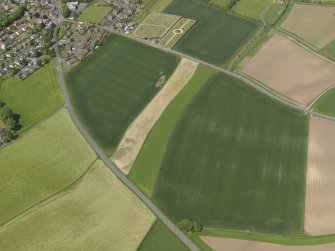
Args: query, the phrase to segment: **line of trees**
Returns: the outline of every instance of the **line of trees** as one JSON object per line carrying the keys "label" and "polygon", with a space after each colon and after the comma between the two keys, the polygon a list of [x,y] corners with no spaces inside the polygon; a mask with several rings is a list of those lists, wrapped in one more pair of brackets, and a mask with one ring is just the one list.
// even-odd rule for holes
{"label": "line of trees", "polygon": [[20,19],[23,15],[25,10],[25,6],[18,6],[16,10],[15,11],[11,13],[7,16],[3,18],[0,18],[0,25],[1,27],[5,27],[12,24],[14,21]]}
{"label": "line of trees", "polygon": [[0,101],[0,120],[5,128],[0,128],[0,130],[5,132],[5,133],[2,137],[2,141],[6,143],[10,142],[16,136],[16,132],[20,129],[19,119],[19,115],[13,113],[13,111],[4,103]]}
{"label": "line of trees", "polygon": [[184,219],[177,224],[177,228],[185,233],[191,232],[192,233],[197,232],[201,232],[203,230],[203,226],[200,224],[187,219]]}

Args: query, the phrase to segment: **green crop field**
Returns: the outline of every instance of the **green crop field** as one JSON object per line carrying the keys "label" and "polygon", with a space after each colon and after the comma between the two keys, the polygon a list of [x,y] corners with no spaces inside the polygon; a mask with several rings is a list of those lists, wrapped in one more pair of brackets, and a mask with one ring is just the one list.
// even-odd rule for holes
{"label": "green crop field", "polygon": [[188,104],[215,71],[211,68],[200,65],[191,79],[178,95],[168,106],[150,132],[129,174],[130,179],[147,195],[151,197],[153,193],[156,180],[163,157],[171,134],[178,120]]}
{"label": "green crop field", "polygon": [[17,79],[8,78],[0,84],[0,101],[5,102],[13,111],[15,113],[20,115],[20,122],[23,126],[22,130],[27,128],[58,108],[63,105],[64,101],[58,82],[56,70],[54,61],[53,61],[46,65],[29,77],[22,81]]}
{"label": "green crop field", "polygon": [[330,116],[335,116],[335,88],[333,87],[319,98],[313,106],[313,110]]}
{"label": "green crop field", "polygon": [[287,7],[285,3],[278,2],[274,2],[270,7],[264,14],[264,19],[266,24],[271,25],[277,24],[276,23],[286,10]]}
{"label": "green crop field", "polygon": [[256,231],[280,234],[303,234],[304,202],[308,125],[308,116],[276,102],[271,98],[246,85],[239,80],[219,73],[215,78],[211,78],[206,85],[191,103],[177,124],[169,143],[155,188],[153,199],[162,210],[175,221],[187,218],[203,224],[207,227],[246,229]]}
{"label": "green crop field", "polygon": [[334,40],[319,51],[321,54],[335,62],[335,40]]}
{"label": "green crop field", "polygon": [[[137,249],[155,221],[155,217],[148,208],[111,173],[101,161],[97,161],[96,163],[81,180],[69,189],[58,195],[35,207],[24,214],[19,216],[15,221],[7,225],[0,227],[0,245],[2,250],[118,250],[135,251]],[[177,240],[171,239],[177,244]]]}
{"label": "green crop field", "polygon": [[148,234],[142,243],[138,251],[155,251],[153,250],[162,251],[185,251],[189,250],[167,227],[159,220],[157,220]]}
{"label": "green crop field", "polygon": [[0,190],[2,195],[0,197],[0,224],[7,221],[59,191],[70,185],[84,173],[96,158],[95,154],[73,123],[65,108],[12,143],[6,147],[0,150]]}
{"label": "green crop field", "polygon": [[90,133],[97,142],[108,154],[112,153],[113,148],[115,148],[127,128],[133,119],[139,114],[152,98],[160,89],[155,85],[163,75],[167,80],[175,69],[180,59],[175,56],[150,47],[118,35],[111,35],[104,40],[104,45],[98,49],[96,52],[74,68],[66,75],[66,81],[73,104],[80,118]]}
{"label": "green crop field", "polygon": [[175,46],[174,49],[213,64],[218,65],[226,65],[255,33],[259,26],[257,23],[231,14],[203,3],[192,0],[174,0],[172,4],[167,7],[163,12],[183,16],[197,21],[195,25],[184,35]]}
{"label": "green crop field", "polygon": [[88,6],[79,17],[78,20],[84,22],[89,22],[99,24],[104,17],[111,11],[114,9],[110,6],[104,5],[90,5],[92,6]]}
{"label": "green crop field", "polygon": [[232,10],[236,13],[240,15],[245,16],[252,19],[261,20],[261,15],[264,10],[271,4],[272,4],[273,0],[239,0]]}

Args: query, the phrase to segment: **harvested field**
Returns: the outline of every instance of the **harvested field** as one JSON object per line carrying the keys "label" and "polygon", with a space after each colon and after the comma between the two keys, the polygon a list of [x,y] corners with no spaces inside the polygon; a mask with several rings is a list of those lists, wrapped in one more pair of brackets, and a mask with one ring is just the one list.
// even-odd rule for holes
{"label": "harvested field", "polygon": [[251,60],[243,67],[242,72],[263,83],[283,95],[288,97],[301,104],[307,105],[311,102],[329,87],[335,83],[335,65],[332,64],[310,53],[282,35],[276,34],[270,38]]}
{"label": "harvested field", "polygon": [[310,122],[309,136],[308,159],[305,212],[305,231],[311,235],[320,235],[335,234],[335,199],[334,195],[335,185],[335,174],[334,170],[335,156],[334,152],[335,146],[335,122],[312,116],[311,115]]}
{"label": "harvested field", "polygon": [[165,35],[160,42],[160,44],[165,46],[169,48],[173,48],[174,46],[181,38],[196,22],[195,20],[185,18],[181,18],[177,23],[170,28],[170,29]]}
{"label": "harvested field", "polygon": [[78,179],[92,164],[96,158],[96,155],[73,123],[66,109],[63,109],[44,122],[34,128],[28,133],[24,135],[8,146],[0,150],[0,189],[1,193],[0,200],[0,224],[5,222],[70,185]]}
{"label": "harvested field", "polygon": [[171,26],[178,21],[180,17],[175,15],[164,14],[160,13],[152,13],[144,19],[142,23],[138,26],[134,32],[135,35],[140,37],[155,38],[160,38],[168,31]]}
{"label": "harvested field", "polygon": [[308,125],[308,119],[305,114],[282,104],[246,85],[237,79],[221,73],[209,79],[206,85],[191,102],[180,118],[169,141],[156,183],[153,199],[162,210],[176,222],[186,218],[199,222],[206,227],[238,229],[280,234],[298,235],[303,233],[303,222]]}
{"label": "harvested field", "polygon": [[147,207],[112,174],[110,170],[99,160],[94,165],[82,179],[69,189],[37,206],[0,228],[0,245],[3,250],[113,250],[136,251],[137,249],[155,221],[155,217]]}
{"label": "harvested field", "polygon": [[179,57],[151,47],[119,35],[114,34],[106,37],[103,41],[103,46],[99,48],[85,60],[73,68],[65,76],[71,100],[78,115],[90,134],[103,149],[107,154],[111,154],[117,146],[123,135],[133,120],[138,116],[160,89],[159,86],[165,83],[174,71],[179,62]]}
{"label": "harvested field", "polygon": [[162,88],[162,89],[146,107],[143,111],[134,121],[127,130],[120,143],[116,151],[113,155],[111,159],[124,173],[128,174],[148,134],[164,110],[170,102],[188,82],[193,75],[197,67],[198,63],[192,61],[188,59],[182,59],[179,65],[168,81]]}
{"label": "harvested field", "polygon": [[246,240],[232,239],[219,237],[201,236],[200,238],[215,251],[274,251],[329,251],[333,251],[335,248],[335,243],[317,245],[305,246],[292,246],[277,244],[266,243],[262,242],[250,241]]}
{"label": "harvested field", "polygon": [[184,35],[182,37],[174,47],[174,49],[183,53],[188,54],[194,57],[216,65],[226,66],[228,63],[255,33],[259,27],[258,23],[245,19],[208,5],[208,4],[195,0],[173,0],[171,4],[163,11],[166,13],[173,14],[196,20],[196,24]]}
{"label": "harvested field", "polygon": [[335,37],[335,7],[321,6],[301,4],[295,4],[286,20],[282,23],[281,27],[299,36],[316,47],[321,48],[325,46],[332,41]]}

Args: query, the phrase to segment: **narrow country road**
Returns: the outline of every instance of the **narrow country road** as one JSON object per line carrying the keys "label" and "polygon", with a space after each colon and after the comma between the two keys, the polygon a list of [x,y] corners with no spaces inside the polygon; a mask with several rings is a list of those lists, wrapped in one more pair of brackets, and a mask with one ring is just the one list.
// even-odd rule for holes
{"label": "narrow country road", "polygon": [[[160,210],[126,177],[103,152],[91,137],[86,130],[82,125],[74,111],[71,103],[69,97],[68,91],[64,81],[63,75],[58,54],[58,50],[57,46],[54,46],[56,54],[56,62],[57,74],[58,78],[64,97],[67,109],[73,121],[82,134],[97,154],[98,156],[117,177],[140,199],[144,202],[149,209],[179,238],[190,250],[195,251],[199,251],[201,250],[179,230],[175,226]],[[57,34],[57,31],[54,33]]]}

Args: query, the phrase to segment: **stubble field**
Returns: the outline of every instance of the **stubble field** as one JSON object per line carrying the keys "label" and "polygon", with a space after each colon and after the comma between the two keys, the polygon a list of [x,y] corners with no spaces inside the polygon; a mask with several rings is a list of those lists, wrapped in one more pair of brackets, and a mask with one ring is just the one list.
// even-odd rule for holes
{"label": "stubble field", "polygon": [[275,102],[269,97],[265,96],[236,79],[220,74],[211,79],[192,102],[179,121],[169,142],[156,184],[153,198],[160,208],[175,221],[187,218],[200,222],[206,227],[248,229],[263,232],[282,234],[303,234],[303,220],[308,121],[306,115]]}
{"label": "stubble field", "polygon": [[242,70],[242,72],[263,83],[283,95],[288,97],[301,104],[307,105],[311,102],[329,87],[335,83],[335,65],[328,62],[302,48],[289,39],[279,34],[276,34],[267,41],[251,60],[249,60]]}
{"label": "stubble field", "polygon": [[292,9],[289,15],[282,24],[281,27],[299,36],[318,48],[322,48],[335,39],[335,17],[334,15],[335,11],[335,7],[322,6],[301,4],[295,4]]}
{"label": "stubble field", "polygon": [[310,122],[309,136],[308,159],[307,179],[306,190],[305,221],[305,231],[311,235],[322,235],[333,234],[335,231],[335,201],[334,196],[335,182],[334,169],[335,157],[334,153],[335,141],[335,122],[312,116],[311,115]]}
{"label": "stubble field", "polygon": [[100,146],[104,149],[106,153],[111,154],[121,139],[125,131],[133,120],[145,107],[160,89],[156,85],[162,77],[168,80],[178,64],[179,60],[176,56],[158,50],[118,35],[111,35],[103,41],[104,45],[84,61],[71,70],[66,76],[66,80],[72,102],[79,117],[89,132]]}

